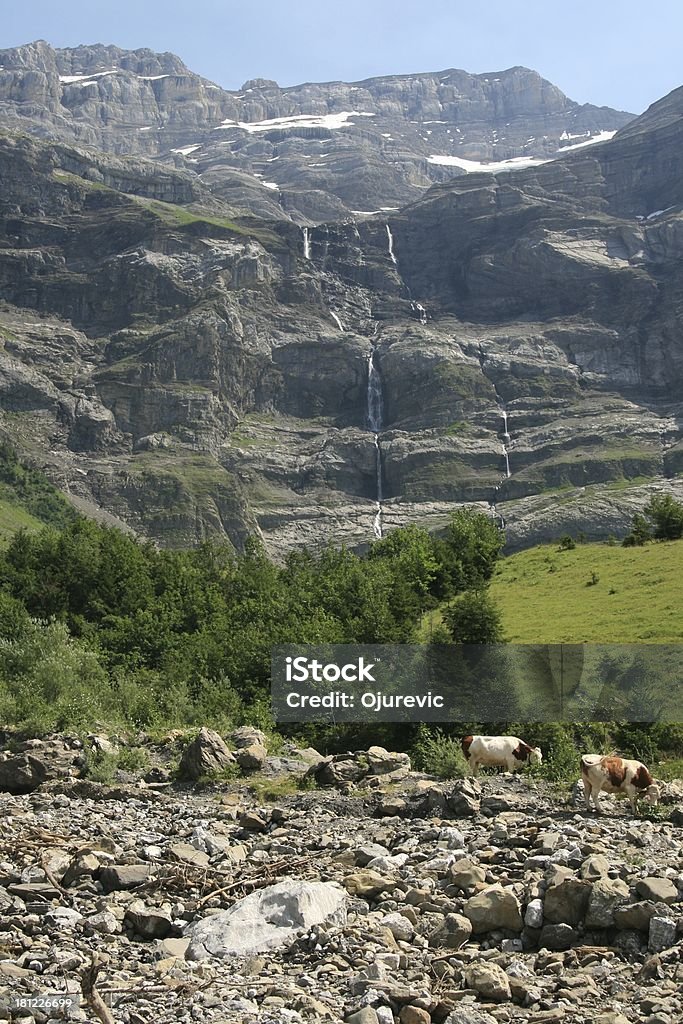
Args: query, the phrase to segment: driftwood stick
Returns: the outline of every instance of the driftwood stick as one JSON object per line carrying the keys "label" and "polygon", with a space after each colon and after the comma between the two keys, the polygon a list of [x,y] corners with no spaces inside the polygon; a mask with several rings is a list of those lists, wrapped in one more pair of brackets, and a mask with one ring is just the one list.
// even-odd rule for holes
{"label": "driftwood stick", "polygon": [[103,1024],[116,1024],[115,1020],[96,987],[96,982],[100,967],[97,956],[95,954],[89,967],[85,968],[81,977],[81,983],[82,993],[96,1015]]}

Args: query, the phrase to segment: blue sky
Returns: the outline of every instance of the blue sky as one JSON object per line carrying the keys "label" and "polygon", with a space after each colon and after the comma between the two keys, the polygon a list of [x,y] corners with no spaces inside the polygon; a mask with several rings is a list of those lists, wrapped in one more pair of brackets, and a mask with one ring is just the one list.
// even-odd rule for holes
{"label": "blue sky", "polygon": [[638,112],[683,82],[679,51],[683,27],[683,6],[668,0],[562,0],[490,0],[478,5],[469,0],[266,0],[249,5],[247,0],[117,0],[106,5],[87,0],[28,0],[4,5],[0,49],[40,38],[60,47],[92,42],[114,43],[122,47],[174,51],[193,70],[228,88],[238,88],[246,78],[267,77],[287,86],[307,81],[356,80],[377,75],[459,68],[475,72],[496,71],[518,64],[534,68],[578,101],[607,105]]}

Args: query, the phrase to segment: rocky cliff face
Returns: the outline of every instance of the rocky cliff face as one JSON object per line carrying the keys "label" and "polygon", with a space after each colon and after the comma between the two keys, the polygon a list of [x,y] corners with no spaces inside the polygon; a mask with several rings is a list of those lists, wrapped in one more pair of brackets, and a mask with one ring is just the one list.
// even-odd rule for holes
{"label": "rocky cliff face", "polygon": [[576,104],[535,72],[519,67],[484,76],[457,70],[371,79],[357,83],[307,84],[286,89],[262,78],[245,83],[240,92],[227,92],[188,70],[176,56],[147,50],[125,51],[109,46],[83,46],[59,51],[40,41],[0,53],[0,118],[14,129],[122,155],[143,155],[190,170],[235,208],[264,217],[290,218],[301,223],[321,222],[399,206],[419,198],[429,185],[472,170],[477,161],[533,160],[553,157],[558,149],[619,128],[633,116],[607,108]]}
{"label": "rocky cliff face", "polygon": [[[300,226],[277,203],[260,217],[236,215],[223,187],[228,177],[127,153],[126,131],[111,130],[124,155],[8,132],[0,136],[0,394],[3,433],[51,475],[79,507],[172,546],[217,535],[240,547],[248,533],[260,534],[273,552],[330,541],[364,545],[381,531],[415,520],[437,529],[457,503],[475,502],[504,518],[513,546],[579,528],[598,536],[622,530],[654,486],[682,492],[681,383],[683,364],[679,322],[681,303],[683,90],[678,90],[607,140],[523,169],[464,174],[432,187],[399,211],[340,219]],[[186,75],[176,57],[98,47],[59,52],[38,44],[0,56],[9,121],[38,130],[38,117],[26,113],[17,83],[69,78],[153,82]],[[493,95],[507,82],[502,116],[564,116],[568,100],[536,75],[516,69],[495,81],[453,72],[461,106],[485,120]],[[363,85],[383,118],[391,106],[420,117],[446,103],[446,73]],[[299,117],[286,102],[315,105],[326,85],[279,91],[272,83],[255,82],[242,91],[252,118]],[[263,156],[266,146],[291,146],[292,137],[266,139],[271,130],[239,136]],[[368,405],[370,354],[381,404]],[[353,151],[355,135],[327,127]],[[44,134],[55,134],[56,116],[45,114]],[[3,76],[11,74],[15,96],[10,102]],[[184,101],[168,99],[169,110],[185,111]],[[325,202],[338,202],[331,185]]]}

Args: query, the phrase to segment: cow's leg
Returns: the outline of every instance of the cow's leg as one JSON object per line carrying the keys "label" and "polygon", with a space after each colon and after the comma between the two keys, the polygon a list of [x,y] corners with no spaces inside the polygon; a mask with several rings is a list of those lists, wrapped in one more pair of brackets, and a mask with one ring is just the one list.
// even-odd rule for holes
{"label": "cow's leg", "polygon": [[603,808],[600,800],[601,786],[593,786],[593,801],[598,815],[601,815],[603,812]]}
{"label": "cow's leg", "polygon": [[586,805],[587,810],[590,811],[591,807],[591,798],[592,788],[591,784],[588,779],[584,777],[583,779],[584,789],[584,794]]}
{"label": "cow's leg", "polygon": [[470,762],[471,771],[473,776],[477,778],[479,764],[475,757],[473,757]]}
{"label": "cow's leg", "polygon": [[636,791],[634,787],[628,787],[627,794],[630,802],[633,815],[635,816],[636,812]]}

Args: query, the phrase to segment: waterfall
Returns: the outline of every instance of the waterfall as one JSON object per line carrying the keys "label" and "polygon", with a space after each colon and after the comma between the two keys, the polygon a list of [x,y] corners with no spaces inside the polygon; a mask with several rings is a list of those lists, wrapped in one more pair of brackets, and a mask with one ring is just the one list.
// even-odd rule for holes
{"label": "waterfall", "polygon": [[330,311],[331,318],[333,318],[339,329],[342,333],[345,329],[343,324],[338,315],[334,311]]}
{"label": "waterfall", "polygon": [[505,473],[507,479],[511,476],[508,450],[510,441],[510,435],[508,429],[508,415],[506,409],[500,409],[503,420],[503,430],[502,434],[503,442],[503,449],[505,464]]}
{"label": "waterfall", "polygon": [[397,269],[408,298],[410,302],[411,311],[416,314],[421,324],[427,324],[427,313],[425,307],[419,302],[413,300],[412,297],[411,289],[403,278],[398,267],[398,261],[394,251],[394,241],[392,232],[388,224],[385,224],[388,241],[388,248],[389,256],[392,262]]}
{"label": "waterfall", "polygon": [[305,259],[310,260],[311,258],[311,249],[310,232],[308,227],[302,227],[303,237],[303,254]]}
{"label": "waterfall", "polygon": [[381,450],[379,437],[383,424],[383,399],[381,378],[376,363],[376,346],[372,344],[368,361],[367,400],[367,423],[374,436],[376,474],[376,512],[373,522],[373,531],[376,539],[381,539],[383,535],[382,514],[382,505],[383,495]]}
{"label": "waterfall", "polygon": [[386,226],[386,230],[388,238],[388,243],[389,255],[392,262],[396,267],[398,265],[396,257],[394,251],[393,236],[390,228],[388,224]]}
{"label": "waterfall", "polygon": [[425,307],[419,302],[411,301],[411,309],[419,316],[420,323],[425,324],[427,323],[427,313]]}

